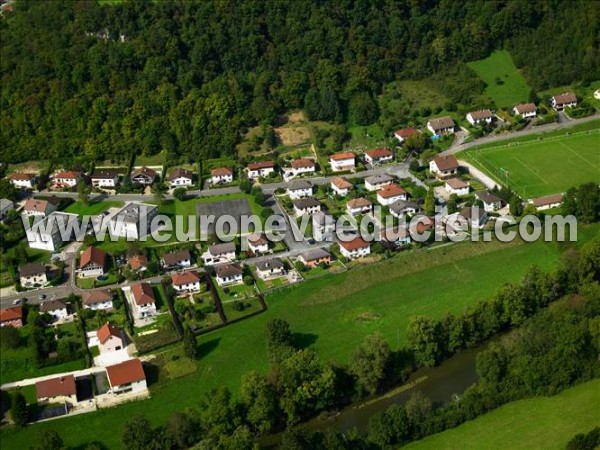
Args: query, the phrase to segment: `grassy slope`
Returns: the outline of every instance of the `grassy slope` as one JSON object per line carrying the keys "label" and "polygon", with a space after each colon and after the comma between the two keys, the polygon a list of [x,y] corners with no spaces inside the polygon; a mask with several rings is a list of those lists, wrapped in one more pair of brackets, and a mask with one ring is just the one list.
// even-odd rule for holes
{"label": "grassy slope", "polygon": [[[199,339],[201,355],[196,372],[188,377],[155,385],[150,400],[131,403],[112,409],[60,420],[60,431],[67,445],[72,446],[95,440],[101,441],[111,448],[119,447],[122,422],[136,413],[144,413],[155,425],[164,424],[171,412],[198,404],[200,397],[213,386],[226,385],[236,391],[242,374],[253,369],[264,371],[268,368],[264,334],[266,322],[273,317],[282,317],[289,321],[303,343],[314,347],[324,359],[346,361],[354,348],[370,333],[379,329],[394,347],[403,340],[408,319],[415,314],[441,315],[448,311],[459,312],[466,306],[488,298],[500,284],[509,281],[517,281],[534,262],[544,268],[552,267],[560,254],[556,245],[539,242],[525,245],[463,244],[428,252],[406,253],[393,260],[334,276],[326,276],[278,293],[268,298],[269,310],[263,314],[203,336]],[[26,448],[36,430],[57,427],[58,421],[28,427],[22,431],[4,430],[0,435],[2,446],[9,448]],[[580,240],[588,239],[599,231],[597,227],[580,230]],[[104,429],[119,430],[114,433],[103,433]]]}
{"label": "grassy slope", "polygon": [[85,215],[90,216],[94,216],[99,214],[113,207],[120,207],[124,205],[124,202],[114,201],[106,201],[90,202],[86,207],[79,201],[78,201],[68,206],[65,211],[71,213],[78,214],[81,216]]}
{"label": "grassy slope", "polygon": [[426,438],[403,448],[414,450],[429,449],[499,449],[503,448],[537,450],[565,449],[566,443],[576,434],[589,431],[600,424],[600,415],[598,407],[600,403],[600,380],[596,380],[576,386],[552,397],[533,398],[510,403],[458,427]]}

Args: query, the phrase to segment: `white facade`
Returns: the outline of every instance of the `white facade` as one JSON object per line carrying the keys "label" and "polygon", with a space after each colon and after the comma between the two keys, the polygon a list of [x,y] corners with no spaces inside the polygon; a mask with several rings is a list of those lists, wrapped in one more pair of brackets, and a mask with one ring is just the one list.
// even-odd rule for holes
{"label": "white facade", "polygon": [[133,308],[133,312],[134,318],[138,319],[142,319],[147,317],[151,317],[157,315],[157,311],[155,303],[147,303],[143,305],[138,305],[134,300],[132,303]]}
{"label": "white facade", "polygon": [[11,178],[10,180],[13,185],[17,188],[24,189],[33,189],[35,185],[35,177],[33,177],[28,179],[20,178]]}
{"label": "white facade", "polygon": [[54,251],[61,247],[64,243],[68,242],[74,239],[74,232],[67,236],[64,241],[59,229],[64,227],[65,231],[68,230],[68,223],[72,223],[77,227],[79,224],[77,214],[58,212],[51,214],[39,222],[33,224],[30,229],[26,231],[27,240],[30,248],[50,251]]}
{"label": "white facade", "polygon": [[331,169],[334,172],[349,171],[353,171],[355,168],[355,155],[350,156],[350,155],[342,157],[336,157],[336,155],[332,155],[329,160]]}
{"label": "white facade", "polygon": [[330,184],[330,186],[333,191],[337,196],[341,197],[345,197],[349,192],[351,184],[348,182],[349,186],[347,187],[342,187],[338,186],[333,179]]}
{"label": "white facade", "polygon": [[200,280],[192,282],[181,284],[173,284],[174,289],[178,294],[188,292],[195,293],[200,292]]}
{"label": "white facade", "polygon": [[269,176],[270,174],[275,172],[275,169],[273,164],[272,166],[264,167],[260,167],[252,168],[252,166],[247,167],[247,172],[248,178],[253,179],[251,180],[256,180],[260,178],[265,178]]}
{"label": "white facade", "polygon": [[47,278],[46,273],[41,273],[37,274],[33,274],[29,276],[20,276],[20,284],[24,287],[28,287],[36,285],[44,285],[48,282]]}
{"label": "white facade", "polygon": [[315,214],[321,211],[321,205],[319,204],[301,207],[298,207],[295,203],[294,208],[294,210],[296,217],[300,217],[304,215],[310,215]]}
{"label": "white facade", "polygon": [[170,185],[172,188],[179,187],[192,186],[193,182],[193,180],[187,177],[179,177],[172,180],[170,180]]}
{"label": "white facade", "polygon": [[470,194],[469,193],[469,185],[457,187],[457,186],[453,187],[447,182],[446,181],[445,187],[446,191],[450,194],[454,194],[458,196],[462,196]]}
{"label": "white facade", "polygon": [[378,157],[374,158],[372,157],[367,153],[366,152],[364,158],[366,162],[372,165],[379,164],[384,164],[390,162],[392,162],[394,158],[393,154]]}
{"label": "white facade", "polygon": [[237,274],[235,274],[224,276],[222,276],[216,275],[216,280],[218,285],[222,287],[224,286],[240,284],[243,282],[243,277],[241,273]]}
{"label": "white facade", "polygon": [[[256,254],[261,253],[266,253],[269,251],[269,247],[268,242],[261,242],[255,243],[248,241],[248,247],[252,252]],[[229,260],[232,261],[234,260]]]}
{"label": "white facade", "polygon": [[371,212],[372,206],[371,204],[366,204],[362,206],[354,206],[349,202],[348,201],[346,210],[347,209],[348,213],[354,216],[365,213],[367,213]]}
{"label": "white facade", "polygon": [[512,111],[514,115],[519,116],[526,119],[533,118],[537,117],[537,112],[535,106],[535,105],[531,108],[523,108],[521,107],[525,105],[518,105],[514,107]]}
{"label": "white facade", "polygon": [[145,379],[122,385],[116,386],[111,387],[110,392],[114,394],[130,393],[132,394],[139,393],[147,391],[147,384]]}
{"label": "white facade", "polygon": [[211,178],[211,184],[214,185],[222,183],[224,184],[233,182],[233,175],[232,173],[230,174],[225,174],[213,175]]}
{"label": "white facade", "polygon": [[350,250],[346,249],[343,245],[340,244],[339,249],[341,254],[345,257],[349,259],[356,259],[364,257],[370,255],[370,245],[367,244],[366,246]]}
{"label": "white facade", "polygon": [[68,309],[67,311],[66,305],[65,307],[53,309],[53,310],[46,311],[47,313],[51,315],[57,320],[63,319],[69,316]]}
{"label": "white facade", "polygon": [[201,257],[205,265],[212,265],[222,263],[227,263],[235,261],[236,257],[235,249],[235,245],[218,244],[209,247],[208,249]]}
{"label": "white facade", "polygon": [[72,187],[76,186],[78,179],[79,178],[74,178],[70,177],[66,178],[60,177],[58,178],[53,178],[53,184],[58,185]]}
{"label": "white facade", "polygon": [[392,184],[393,180],[391,177],[372,176],[374,177],[369,177],[365,179],[365,188],[369,191],[376,191],[382,188],[387,185]]}
{"label": "white facade", "polygon": [[408,197],[406,193],[401,193],[387,197],[383,197],[380,192],[378,192],[377,197],[377,199],[378,203],[384,206],[388,206],[400,200],[404,200],[404,201],[408,200]]}
{"label": "white facade", "polygon": [[313,191],[312,187],[305,187],[307,188],[303,188],[295,189],[289,188],[288,187],[287,192],[291,200],[298,199],[307,197],[313,195]]}
{"label": "white facade", "polygon": [[473,113],[468,113],[466,116],[467,121],[473,126],[478,125],[484,123],[490,124],[492,122],[492,118],[491,116],[482,118],[474,118],[472,114]]}
{"label": "white facade", "polygon": [[110,218],[110,222],[108,228],[109,233],[114,236],[123,237],[134,240],[138,240],[149,233],[152,219],[158,215],[158,206],[134,202],[128,204]]}
{"label": "white facade", "polygon": [[85,309],[89,309],[94,311],[101,310],[109,310],[113,309],[113,300],[111,299],[109,300],[96,302],[88,304],[83,303],[83,308]]}

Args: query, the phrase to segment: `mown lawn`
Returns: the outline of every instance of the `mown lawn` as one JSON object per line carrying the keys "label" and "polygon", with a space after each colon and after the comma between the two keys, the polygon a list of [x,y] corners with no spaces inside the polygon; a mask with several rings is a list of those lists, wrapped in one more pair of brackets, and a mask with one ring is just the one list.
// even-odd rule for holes
{"label": "mown lawn", "polygon": [[90,202],[87,206],[82,204],[80,201],[77,201],[68,206],[65,211],[71,213],[75,214],[79,214],[80,217],[85,216],[95,216],[102,213],[110,208],[117,207],[122,207],[125,203],[118,201],[102,201]]}
{"label": "mown lawn", "polygon": [[568,389],[553,397],[540,397],[512,402],[461,426],[426,438],[402,448],[413,450],[444,449],[498,449],[507,448],[514,449],[541,450],[564,449],[567,443],[575,434],[588,432],[600,424],[600,380],[597,379]]}
{"label": "mown lawn", "polygon": [[[67,446],[78,446],[85,442],[100,441],[110,448],[121,448],[120,433],[123,422],[136,413],[144,414],[154,425],[164,425],[172,412],[196,405],[211,387],[225,385],[237,393],[241,375],[250,370],[266,372],[268,365],[265,338],[266,323],[277,316],[289,321],[299,344],[313,347],[324,360],[346,362],[354,349],[368,335],[379,329],[394,348],[404,343],[406,327],[412,314],[424,314],[438,317],[448,312],[460,313],[467,306],[490,298],[501,283],[519,280],[531,265],[536,264],[547,270],[557,263],[560,252],[557,244],[538,242],[530,244],[466,243],[435,250],[406,253],[392,260],[331,276],[326,276],[279,291],[267,298],[268,310],[264,313],[199,337],[200,354],[198,369],[192,375],[152,386],[152,399],[127,404],[108,410],[72,417],[28,427],[21,431],[7,429],[0,432],[0,444],[9,448],[26,448],[38,430],[57,427]],[[600,232],[600,225],[579,230],[580,242],[588,240]],[[104,433],[106,429],[116,430],[112,433]]]}

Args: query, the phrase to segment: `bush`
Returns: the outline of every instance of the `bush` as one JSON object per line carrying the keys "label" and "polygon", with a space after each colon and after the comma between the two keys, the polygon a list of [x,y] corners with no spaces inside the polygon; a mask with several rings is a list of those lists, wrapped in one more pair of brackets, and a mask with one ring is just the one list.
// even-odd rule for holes
{"label": "bush", "polygon": [[0,328],[0,348],[5,349],[12,349],[17,348],[20,344],[20,335],[19,330],[11,326],[7,326]]}
{"label": "bush", "polygon": [[233,310],[240,312],[244,310],[246,307],[246,306],[243,302],[239,301],[233,301],[231,305]]}
{"label": "bush", "polygon": [[244,284],[250,286],[254,284],[254,280],[252,276],[248,275],[247,275],[243,277]]}

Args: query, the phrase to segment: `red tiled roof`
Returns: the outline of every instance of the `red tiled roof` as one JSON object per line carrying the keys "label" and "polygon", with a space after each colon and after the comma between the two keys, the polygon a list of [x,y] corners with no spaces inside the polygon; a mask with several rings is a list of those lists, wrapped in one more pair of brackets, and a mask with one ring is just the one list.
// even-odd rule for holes
{"label": "red tiled roof", "polygon": [[24,211],[39,212],[46,212],[48,206],[48,202],[49,201],[30,198],[28,199],[27,199],[24,205]]}
{"label": "red tiled roof", "polygon": [[171,173],[169,177],[169,181],[172,181],[178,178],[186,178],[192,180],[193,178],[193,172],[190,171],[182,168],[177,168]]}
{"label": "red tiled roof", "polygon": [[367,155],[373,159],[381,158],[386,157],[392,156],[393,154],[389,149],[385,148],[376,148],[378,149],[373,149],[366,152],[366,156]]}
{"label": "red tiled roof", "polygon": [[70,396],[76,394],[76,387],[74,375],[67,375],[36,382],[36,390],[38,399],[62,396]]}
{"label": "red tiled roof", "polygon": [[370,246],[369,245],[365,240],[360,237],[357,237],[352,240],[347,242],[340,241],[339,245],[341,246],[348,251],[351,251],[366,247]]}
{"label": "red tiled roof", "polygon": [[302,159],[293,160],[291,163],[291,167],[295,169],[306,168],[315,167],[315,163],[313,160],[306,158],[300,158]]}
{"label": "red tiled roof", "polygon": [[454,155],[448,155],[444,156],[438,156],[434,158],[434,161],[439,170],[443,171],[455,169],[459,167],[458,161]]}
{"label": "red tiled roof", "polygon": [[275,164],[274,163],[273,161],[263,161],[259,162],[256,162],[248,164],[248,169],[252,171],[267,168],[273,168]]}
{"label": "red tiled roof", "polygon": [[446,181],[446,183],[453,189],[461,189],[469,186],[469,184],[457,178],[452,178]]}
{"label": "red tiled roof", "polygon": [[180,273],[175,273],[171,275],[173,285],[182,285],[186,284],[195,283],[200,280],[199,276],[196,272],[192,271]]}
{"label": "red tiled roof", "polygon": [[83,305],[90,305],[104,302],[113,300],[113,296],[108,289],[99,291],[84,292],[81,294],[82,300]]}
{"label": "red tiled roof", "polygon": [[252,234],[247,237],[247,241],[254,246],[268,244],[269,241],[267,239],[265,235],[259,233],[256,233]]}
{"label": "red tiled roof", "polygon": [[469,113],[474,120],[478,120],[490,118],[492,117],[492,113],[489,109],[485,109],[483,110],[473,111]]}
{"label": "red tiled roof", "polygon": [[575,93],[571,92],[567,92],[554,96],[554,99],[557,105],[558,104],[573,103],[577,102],[577,97]]}
{"label": "red tiled roof", "polygon": [[355,199],[349,200],[347,203],[347,207],[351,209],[367,207],[372,205],[371,201],[365,198],[357,198]]}
{"label": "red tiled roof", "polygon": [[405,194],[408,192],[400,186],[396,184],[393,183],[386,186],[385,186],[378,191],[378,196],[379,196],[383,198],[388,198]]}
{"label": "red tiled roof", "polygon": [[395,135],[399,136],[402,138],[406,138],[414,134],[418,133],[418,132],[415,128],[409,127],[407,128],[400,129],[395,131]]}
{"label": "red tiled roof", "polygon": [[348,189],[352,188],[352,184],[346,179],[342,177],[337,177],[333,178],[332,182],[337,188],[342,189]]}
{"label": "red tiled roof", "polygon": [[34,179],[36,175],[32,173],[23,173],[19,172],[17,173],[13,173],[8,176],[12,180],[29,180]]}
{"label": "red tiled roof", "polygon": [[157,174],[157,172],[145,166],[142,167],[134,170],[133,171],[130,177],[134,178],[138,176],[142,175],[149,178],[155,178]]}
{"label": "red tiled roof", "polygon": [[0,322],[4,322],[22,319],[23,315],[21,305],[16,307],[11,307],[4,309],[0,309]]}
{"label": "red tiled roof", "polygon": [[233,174],[232,170],[228,168],[224,167],[219,167],[221,168],[216,168],[211,170],[211,176],[228,176]]}
{"label": "red tiled roof", "polygon": [[77,171],[62,171],[60,172],[59,172],[54,175],[54,179],[76,179],[80,177],[81,176],[81,172]]}
{"label": "red tiled roof", "polygon": [[121,329],[107,321],[102,327],[97,330],[97,336],[101,344],[103,344],[112,336],[121,339]]}
{"label": "red tiled roof", "polygon": [[146,256],[142,255],[134,255],[134,256],[130,258],[129,262],[132,270],[137,270],[143,267],[147,267],[148,263]]}
{"label": "red tiled roof", "polygon": [[533,103],[526,103],[524,104],[520,104],[515,106],[515,108],[518,114],[523,114],[533,112],[537,111],[536,110],[536,105]]}
{"label": "red tiled roof", "polygon": [[142,305],[151,303],[155,303],[154,293],[152,288],[149,283],[140,283],[131,286],[131,291],[133,295],[135,301],[137,305]]}
{"label": "red tiled roof", "polygon": [[123,385],[146,379],[141,361],[137,358],[122,362],[122,363],[106,367],[108,377],[111,387]]}
{"label": "red tiled roof", "polygon": [[532,204],[537,207],[549,205],[557,203],[561,203],[563,199],[563,194],[554,194],[556,195],[551,195],[532,199]]}
{"label": "red tiled roof", "polygon": [[453,119],[449,116],[443,116],[445,117],[435,118],[430,120],[429,123],[432,127],[435,130],[439,130],[454,127],[455,123]]}
{"label": "red tiled roof", "polygon": [[355,155],[351,152],[346,152],[342,153],[334,154],[330,156],[330,160],[336,161],[348,159],[354,159],[355,157]]}
{"label": "red tiled roof", "polygon": [[99,266],[104,267],[106,259],[107,254],[102,249],[91,246],[82,252],[80,262],[80,268],[85,268],[88,264],[93,263]]}

